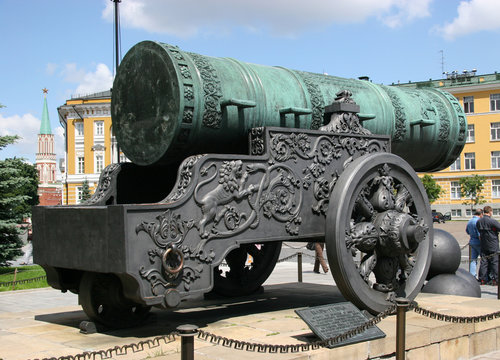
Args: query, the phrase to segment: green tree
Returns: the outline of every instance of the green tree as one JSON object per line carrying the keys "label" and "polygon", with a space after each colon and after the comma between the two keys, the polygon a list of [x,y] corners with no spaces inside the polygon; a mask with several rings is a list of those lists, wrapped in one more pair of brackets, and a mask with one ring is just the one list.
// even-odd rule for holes
{"label": "green tree", "polygon": [[432,203],[437,200],[444,191],[442,188],[431,175],[427,174],[425,174],[421,179],[422,182],[427,194],[430,203]]}
{"label": "green tree", "polygon": [[[36,192],[38,181],[36,170],[33,166],[26,163],[21,159],[11,158],[0,161],[0,265],[6,265],[7,261],[15,259],[18,256],[22,255],[21,247],[22,243],[19,237],[19,229],[17,225],[24,219],[31,215],[31,206],[38,204],[38,198]],[[19,136],[0,136],[0,150],[18,140]]]}
{"label": "green tree", "polygon": [[89,199],[90,199],[91,195],[92,195],[89,187],[89,183],[87,179],[85,179],[82,184],[81,197],[81,201],[83,202]]}
{"label": "green tree", "polygon": [[483,176],[478,175],[474,175],[470,177],[464,177],[460,179],[460,195],[466,200],[462,203],[465,205],[470,205],[472,212],[476,205],[485,203],[484,196],[480,193],[483,189],[486,178]]}

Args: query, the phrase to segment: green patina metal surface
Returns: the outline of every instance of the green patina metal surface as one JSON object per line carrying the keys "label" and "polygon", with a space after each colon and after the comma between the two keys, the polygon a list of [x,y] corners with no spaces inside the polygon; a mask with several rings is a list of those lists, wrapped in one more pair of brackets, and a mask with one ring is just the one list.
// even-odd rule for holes
{"label": "green patina metal surface", "polygon": [[246,153],[248,129],[261,126],[280,126],[317,129],[330,119],[323,119],[324,107],[332,103],[338,92],[345,89],[352,92],[353,98],[360,107],[360,116],[364,127],[374,133],[391,135],[392,141],[392,152],[404,158],[418,171],[430,171],[442,169],[450,165],[460,153],[465,142],[467,125],[464,113],[456,98],[448,93],[434,89],[414,89],[376,85],[368,81],[351,79],[247,63],[228,58],[216,58],[182,51],[177,47],[157,42],[145,41],[134,46],[123,59],[114,82],[112,97],[112,115],[114,130],[121,148],[132,161],[141,165],[173,162],[192,154],[212,152],[229,153]]}
{"label": "green patina metal surface", "polygon": [[44,97],[44,101],[42,113],[42,117],[40,129],[40,134],[52,134],[48,110],[47,101],[46,97]]}

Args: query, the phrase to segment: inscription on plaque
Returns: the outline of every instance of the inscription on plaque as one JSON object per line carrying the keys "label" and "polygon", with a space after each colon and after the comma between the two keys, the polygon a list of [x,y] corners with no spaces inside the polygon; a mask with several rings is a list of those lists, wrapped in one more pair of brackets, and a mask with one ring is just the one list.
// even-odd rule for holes
{"label": "inscription on plaque", "polygon": [[[322,341],[342,334],[363,324],[369,320],[365,315],[350,302],[341,303],[319,306],[294,311],[307,323],[309,327]],[[375,325],[371,326],[363,332],[355,335],[343,341],[327,346],[332,348],[385,337],[385,333]]]}

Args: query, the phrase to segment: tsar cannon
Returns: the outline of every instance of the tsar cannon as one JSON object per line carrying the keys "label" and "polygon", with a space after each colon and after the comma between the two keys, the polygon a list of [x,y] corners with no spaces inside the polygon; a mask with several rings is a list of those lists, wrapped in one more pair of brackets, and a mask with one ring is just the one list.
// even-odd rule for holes
{"label": "tsar cannon", "polygon": [[435,89],[414,89],[377,85],[370,82],[259,65],[185,52],[174,46],[148,41],[135,45],[123,59],[112,87],[112,127],[123,152],[133,162],[109,165],[102,173],[93,198],[80,205],[36,207],[33,212],[35,262],[45,268],[50,286],[79,293],[79,302],[90,318],[110,326],[133,325],[143,320],[151,306],[170,308],[213,291],[230,297],[255,292],[274,270],[283,240],[326,242],[328,259],[336,284],[348,301],[373,313],[382,312],[398,295],[413,299],[420,290],[429,268],[433,234],[429,202],[416,172],[447,168],[462,151],[466,133],[466,119],[458,101],[451,94]]}

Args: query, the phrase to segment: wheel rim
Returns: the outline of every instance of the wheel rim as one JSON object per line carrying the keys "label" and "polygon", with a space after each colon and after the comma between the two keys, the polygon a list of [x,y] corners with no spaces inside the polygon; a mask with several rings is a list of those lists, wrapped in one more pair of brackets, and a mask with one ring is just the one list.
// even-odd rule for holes
{"label": "wheel rim", "polygon": [[85,273],[82,278],[80,285],[79,296],[79,302],[87,316],[92,320],[111,328],[120,328],[134,326],[142,322],[150,311],[150,307],[134,303],[124,298],[122,292],[121,283],[117,277],[111,274],[89,273]]}
{"label": "wheel rim", "polygon": [[214,269],[214,286],[213,291],[218,294],[226,296],[238,296],[247,295],[257,291],[260,287],[267,279],[272,272],[278,259],[281,249],[281,242],[271,242],[262,244],[245,244],[236,249],[232,250],[225,258],[225,266],[220,265]]}
{"label": "wheel rim", "polygon": [[358,306],[375,314],[384,311],[393,301],[395,297],[405,297],[413,300],[423,285],[430,263],[433,237],[431,212],[424,188],[411,166],[398,156],[387,153],[364,155],[351,163],[340,176],[330,197],[326,228],[327,255],[336,284],[346,299]]}

